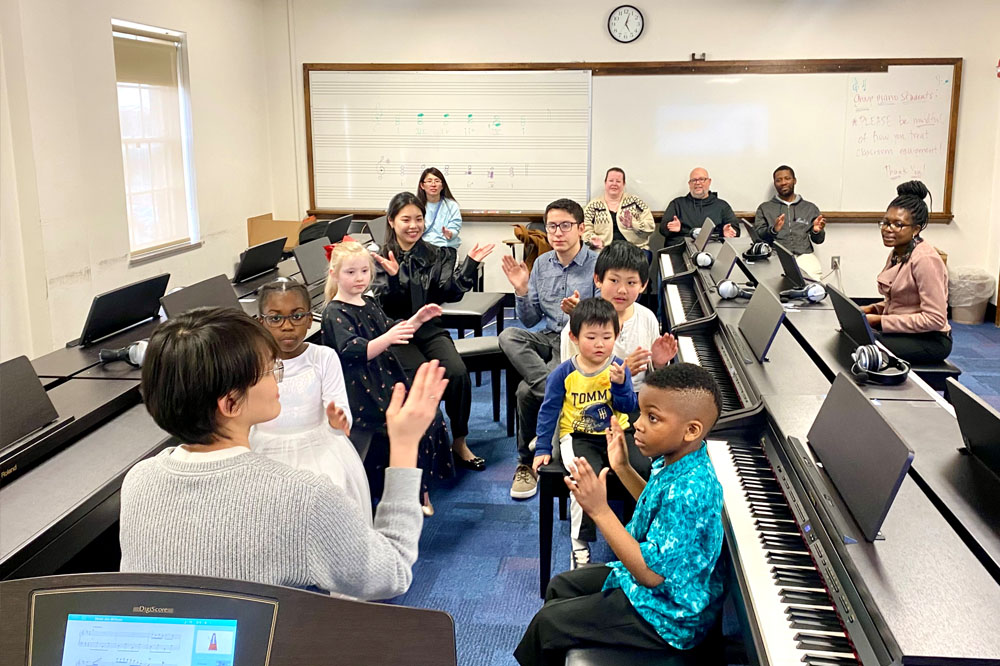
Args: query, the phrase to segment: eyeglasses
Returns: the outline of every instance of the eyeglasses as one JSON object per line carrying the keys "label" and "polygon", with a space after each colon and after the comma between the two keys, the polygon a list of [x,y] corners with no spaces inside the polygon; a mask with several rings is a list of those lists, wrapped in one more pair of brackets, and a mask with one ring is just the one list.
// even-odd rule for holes
{"label": "eyeglasses", "polygon": [[261,317],[262,321],[268,326],[272,328],[280,328],[286,319],[294,325],[301,325],[305,322],[311,319],[311,313],[307,312],[299,312],[288,315],[269,314]]}
{"label": "eyeglasses", "polygon": [[707,182],[711,179],[707,177],[700,177],[698,178],[693,178],[688,180],[689,184],[693,184]]}
{"label": "eyeglasses", "polygon": [[902,224],[896,221],[891,221],[882,219],[882,220],[877,222],[878,226],[882,229],[888,228],[895,232],[901,231],[905,228],[915,226],[911,224]]}
{"label": "eyeglasses", "polygon": [[565,221],[560,223],[547,223],[545,226],[546,232],[553,233],[558,230],[564,233],[568,233],[578,223],[574,222]]}
{"label": "eyeglasses", "polygon": [[273,367],[271,371],[275,378],[277,383],[281,383],[283,379],[284,371],[284,365],[282,359],[276,359]]}
{"label": "eyeglasses", "polygon": [[439,179],[435,178],[428,178],[423,181],[423,184],[428,185],[441,185],[442,183],[443,182]]}

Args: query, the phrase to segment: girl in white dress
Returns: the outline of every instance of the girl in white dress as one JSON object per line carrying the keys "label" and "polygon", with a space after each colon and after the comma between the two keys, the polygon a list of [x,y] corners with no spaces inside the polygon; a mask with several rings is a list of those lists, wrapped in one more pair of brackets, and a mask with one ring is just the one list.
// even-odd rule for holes
{"label": "girl in white dress", "polygon": [[309,293],[303,284],[286,278],[280,278],[260,288],[258,295],[258,318],[278,343],[284,367],[283,380],[279,387],[281,411],[277,418],[254,426],[250,434],[251,449],[290,466],[327,476],[361,506],[365,515],[371,520],[371,496],[363,464],[354,446],[348,438],[352,421],[342,368],[336,352],[329,347],[306,343],[305,338],[312,322]]}

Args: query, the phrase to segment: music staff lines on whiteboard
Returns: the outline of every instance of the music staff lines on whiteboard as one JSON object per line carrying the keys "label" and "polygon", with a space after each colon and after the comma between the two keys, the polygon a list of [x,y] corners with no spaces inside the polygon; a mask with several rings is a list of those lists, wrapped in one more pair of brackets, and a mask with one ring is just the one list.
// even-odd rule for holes
{"label": "music staff lines on whiteboard", "polygon": [[341,108],[322,108],[312,110],[312,121],[358,121],[393,122],[397,116],[402,120],[416,120],[419,114],[424,114],[422,120],[426,122],[450,123],[457,126],[477,122],[489,122],[493,115],[498,115],[510,122],[540,123],[589,122],[589,115],[585,110],[562,109],[543,110],[535,109],[520,110],[516,109],[465,109],[458,111],[451,111],[444,109],[394,108],[387,113],[384,109],[366,108],[345,109]]}
{"label": "music staff lines on whiteboard", "polygon": [[[543,207],[552,199],[550,188],[543,191],[526,191],[521,188],[510,190],[501,186],[496,188],[470,187],[462,187],[463,203],[468,200],[469,204],[463,204],[463,208],[470,207],[476,208],[486,206],[493,208],[502,204],[512,205],[527,200],[538,200]],[[321,197],[374,197],[381,201],[386,201],[399,191],[398,187],[369,188],[351,187],[317,187],[317,195]],[[564,196],[585,198],[586,192],[582,190],[574,192],[567,191]],[[472,204],[475,202],[486,202],[481,204]]]}
{"label": "music staff lines on whiteboard", "polygon": [[[495,168],[498,177],[516,177],[546,175],[586,175],[588,166],[577,163],[551,163],[526,165],[521,162],[498,162],[466,162],[448,165],[456,175],[466,175],[467,169],[471,169],[473,173],[483,173],[491,167]],[[410,171],[419,172],[424,168],[424,164],[412,163],[386,162],[375,160],[360,160],[354,159],[349,162],[330,160],[314,160],[314,172],[319,173],[355,173],[368,169],[384,168],[387,172],[391,169],[397,169],[401,163]],[[514,173],[509,173],[512,168]]]}
{"label": "music staff lines on whiteboard", "polygon": [[[532,83],[528,82],[490,83],[479,83],[471,81],[433,82],[406,81],[393,83],[391,90],[384,90],[380,93],[386,97],[391,96],[418,94],[431,95],[459,93],[463,95],[507,97],[511,95],[551,97],[561,95],[589,95],[589,87],[574,83]],[[370,83],[362,82],[325,82],[313,81],[310,86],[310,95],[336,95],[355,94],[372,95],[372,87]]]}
{"label": "music staff lines on whiteboard", "polygon": [[586,151],[588,147],[586,137],[560,136],[556,137],[480,136],[444,136],[436,135],[429,137],[425,135],[413,136],[387,134],[382,135],[347,136],[323,135],[313,137],[314,148],[409,148],[413,147],[426,148],[431,142],[439,149],[459,148],[470,149],[518,149],[549,148]]}

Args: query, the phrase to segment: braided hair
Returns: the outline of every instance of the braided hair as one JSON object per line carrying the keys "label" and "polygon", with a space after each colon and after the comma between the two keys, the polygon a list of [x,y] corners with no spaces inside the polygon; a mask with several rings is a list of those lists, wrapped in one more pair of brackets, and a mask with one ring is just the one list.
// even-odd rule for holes
{"label": "braided hair", "polygon": [[909,212],[914,223],[918,228],[918,233],[927,227],[929,215],[929,209],[924,200],[929,197],[930,193],[925,184],[917,180],[901,183],[897,188],[897,197],[889,204],[888,208],[900,208]]}
{"label": "braided hair", "polygon": [[292,292],[299,294],[305,309],[309,310],[311,303],[311,297],[307,288],[304,284],[293,279],[285,277],[280,277],[259,288],[257,298],[258,312],[262,317],[268,300],[272,294]]}

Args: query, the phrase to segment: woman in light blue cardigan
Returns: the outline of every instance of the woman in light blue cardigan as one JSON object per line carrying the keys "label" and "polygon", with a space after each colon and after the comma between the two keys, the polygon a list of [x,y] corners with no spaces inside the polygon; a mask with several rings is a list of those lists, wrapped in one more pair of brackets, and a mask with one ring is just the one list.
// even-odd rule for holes
{"label": "woman in light blue cardigan", "polygon": [[428,167],[422,173],[418,184],[417,195],[425,207],[425,231],[422,239],[430,244],[447,249],[456,257],[461,241],[459,236],[462,224],[461,212],[442,172],[434,167]]}

